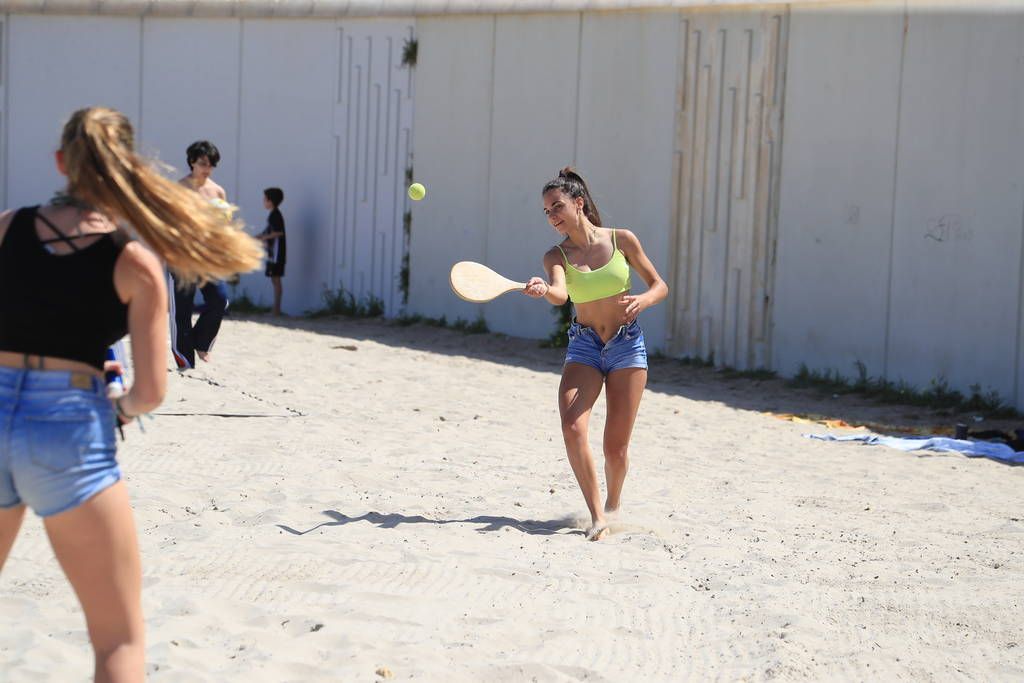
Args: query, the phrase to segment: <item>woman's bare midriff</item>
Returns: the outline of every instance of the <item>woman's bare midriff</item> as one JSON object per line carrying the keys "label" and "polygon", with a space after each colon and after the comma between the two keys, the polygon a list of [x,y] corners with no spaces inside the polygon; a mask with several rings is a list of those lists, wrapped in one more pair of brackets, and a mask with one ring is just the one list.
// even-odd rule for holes
{"label": "woman's bare midriff", "polygon": [[67,359],[29,354],[26,361],[26,354],[4,351],[0,351],[0,366],[19,369],[23,368],[48,370],[69,371],[87,373],[101,378],[104,374],[92,366],[82,362]]}
{"label": "woman's bare midriff", "polygon": [[626,324],[623,320],[623,316],[626,306],[620,303],[621,298],[629,294],[628,290],[615,295],[589,302],[575,305],[576,320],[580,325],[593,329],[605,343],[615,336],[621,326]]}

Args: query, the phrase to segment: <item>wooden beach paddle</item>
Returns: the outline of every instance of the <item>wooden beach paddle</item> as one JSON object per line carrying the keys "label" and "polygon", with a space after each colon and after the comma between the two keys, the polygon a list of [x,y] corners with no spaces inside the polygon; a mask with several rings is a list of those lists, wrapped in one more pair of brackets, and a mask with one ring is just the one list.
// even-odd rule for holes
{"label": "wooden beach paddle", "polygon": [[461,261],[452,266],[449,280],[453,291],[461,298],[469,302],[480,303],[488,302],[505,293],[512,291],[525,289],[526,283],[513,281],[501,275],[484,265],[473,261]]}

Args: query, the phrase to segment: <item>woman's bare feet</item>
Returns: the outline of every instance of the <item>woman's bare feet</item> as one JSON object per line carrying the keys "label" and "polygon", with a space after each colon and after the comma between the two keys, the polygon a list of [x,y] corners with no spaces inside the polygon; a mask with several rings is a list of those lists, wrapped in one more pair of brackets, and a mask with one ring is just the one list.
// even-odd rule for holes
{"label": "woman's bare feet", "polygon": [[210,355],[211,355],[209,351],[198,351],[197,349],[196,353],[199,358],[205,362],[210,362]]}
{"label": "woman's bare feet", "polygon": [[600,520],[595,520],[590,528],[586,533],[586,539],[590,541],[599,541],[604,539],[610,532],[608,523],[602,519]]}

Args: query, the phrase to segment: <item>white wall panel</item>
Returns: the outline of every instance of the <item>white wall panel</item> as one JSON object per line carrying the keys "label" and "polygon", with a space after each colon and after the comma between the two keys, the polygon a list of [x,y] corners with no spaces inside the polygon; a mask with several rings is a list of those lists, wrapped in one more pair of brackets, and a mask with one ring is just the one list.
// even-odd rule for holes
{"label": "white wall panel", "polygon": [[791,375],[804,363],[811,368],[832,368],[849,377],[856,372],[854,362],[861,361],[875,377],[883,373],[886,312],[888,294],[903,14],[901,2],[869,13],[838,9],[793,8],[791,12],[774,312],[774,369]]}
{"label": "white wall panel", "polygon": [[[285,191],[284,213],[289,233],[289,263],[285,281],[285,308],[293,313],[320,306],[322,287],[343,286],[362,298],[371,295],[383,300],[393,314],[400,298],[397,281],[405,247],[403,235],[404,179],[411,143],[412,115],[412,73],[400,64],[402,44],[412,35],[412,21],[253,20],[28,16],[17,15],[4,24],[11,41],[0,52],[10,56],[8,83],[0,80],[9,109],[0,109],[0,132],[7,138],[5,168],[17,167],[17,174],[7,173],[7,200],[13,204],[44,201],[61,183],[51,161],[63,120],[77,107],[99,104],[117,107],[135,122],[141,149],[175,167],[175,178],[186,173],[185,147],[197,139],[210,139],[222,151],[222,162],[213,173],[254,233],[265,225],[262,189],[276,184]],[[244,277],[241,287],[256,299],[270,300],[269,281],[258,272]],[[354,74],[341,48],[351,44],[360,67]],[[356,194],[342,198],[345,179],[360,177]],[[347,141],[338,132],[351,115],[357,124]],[[358,107],[345,100],[351,83],[360,94]]]}
{"label": "white wall panel", "polygon": [[139,111],[140,38],[141,20],[134,18],[74,17],[49,17],[13,15],[9,17],[9,28],[7,101],[8,105],[7,204],[15,206],[44,202],[65,183],[55,169],[52,153],[57,149],[62,126],[70,114],[81,107],[101,105],[118,109],[135,121]]}
{"label": "white wall panel", "polygon": [[411,164],[413,116],[413,70],[402,64],[403,46],[414,37],[412,21],[371,21],[348,21],[338,26],[335,38],[336,72],[333,111],[336,194],[331,250],[336,261],[329,285],[340,286],[361,300],[373,296],[383,302],[389,315],[396,313],[402,302],[399,279],[405,247],[403,213],[409,201],[405,194],[407,169]]}
{"label": "white wall panel", "polygon": [[897,178],[888,376],[922,385],[943,376],[960,390],[975,382],[1011,398],[1017,389],[1013,372],[1017,365],[1021,285],[1022,193],[1024,170],[1024,12],[1000,13],[910,10],[908,21]]}
{"label": "white wall panel", "polygon": [[[283,308],[292,314],[319,305],[319,293],[332,277],[333,261],[331,236],[334,195],[334,140],[332,130],[332,103],[336,70],[332,56],[335,52],[335,23],[321,21],[244,20],[241,29],[241,103],[239,123],[239,175],[237,201],[247,221],[262,230],[267,212],[262,205],[264,187],[279,186],[286,196],[281,208],[285,218],[288,238],[288,258],[284,286]],[[259,272],[245,276],[241,285],[270,299],[269,279]]]}
{"label": "white wall panel", "polygon": [[[236,202],[239,198],[238,176],[239,164],[238,135],[240,72],[240,44],[241,22],[232,19],[212,20],[165,19],[145,18],[142,25],[141,115],[136,123],[140,149],[174,167],[174,178],[187,174],[186,149],[192,142],[203,139],[213,142],[221,153],[221,160],[211,177],[226,190],[229,201]],[[258,216],[242,216],[252,222]]]}
{"label": "white wall panel", "polygon": [[[672,230],[672,178],[675,89],[678,47],[678,15],[674,13],[584,14],[581,40],[579,110],[575,155],[581,172],[586,176],[606,227],[625,227],[635,232],[662,278],[669,282],[669,254]],[[649,350],[663,348],[667,302],[641,315]],[[647,291],[643,280],[633,272],[633,293]]]}
{"label": "white wall panel", "polygon": [[788,20],[785,7],[775,6],[756,12],[685,12],[681,21],[680,72],[674,171],[678,179],[673,266],[669,348],[672,353],[711,360],[716,364],[745,369],[766,366],[771,342],[770,303],[774,285],[773,247],[775,243]]}
{"label": "white wall panel", "polygon": [[416,23],[420,57],[416,68],[415,153],[414,162],[415,179],[425,185],[428,194],[423,201],[410,203],[412,215],[410,258],[409,310],[428,316],[474,320],[483,311],[480,306],[463,302],[450,291],[448,280],[449,267],[458,260],[485,261],[489,218],[489,187],[495,17],[457,18],[421,19]]}
{"label": "white wall panel", "polygon": [[[533,275],[543,275],[542,256],[559,239],[542,214],[541,187],[563,167],[573,162],[576,128],[580,18],[579,14],[546,16],[498,16],[495,43],[493,122],[490,154],[489,225],[484,262],[513,279],[524,281]],[[492,329],[519,336],[546,337],[556,324],[547,303],[516,294],[502,297],[486,306],[486,318]]]}

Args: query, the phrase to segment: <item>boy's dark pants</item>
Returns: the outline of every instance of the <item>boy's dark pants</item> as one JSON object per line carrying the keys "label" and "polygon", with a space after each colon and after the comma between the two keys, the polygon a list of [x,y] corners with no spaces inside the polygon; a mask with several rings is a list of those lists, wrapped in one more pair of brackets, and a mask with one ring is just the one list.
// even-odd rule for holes
{"label": "boy's dark pants", "polygon": [[174,287],[175,322],[176,332],[174,355],[179,367],[195,367],[195,351],[209,352],[215,341],[229,303],[226,294],[226,288],[223,282],[210,282],[199,288],[205,303],[204,308],[193,326],[192,318],[196,285],[189,285],[183,288]]}

